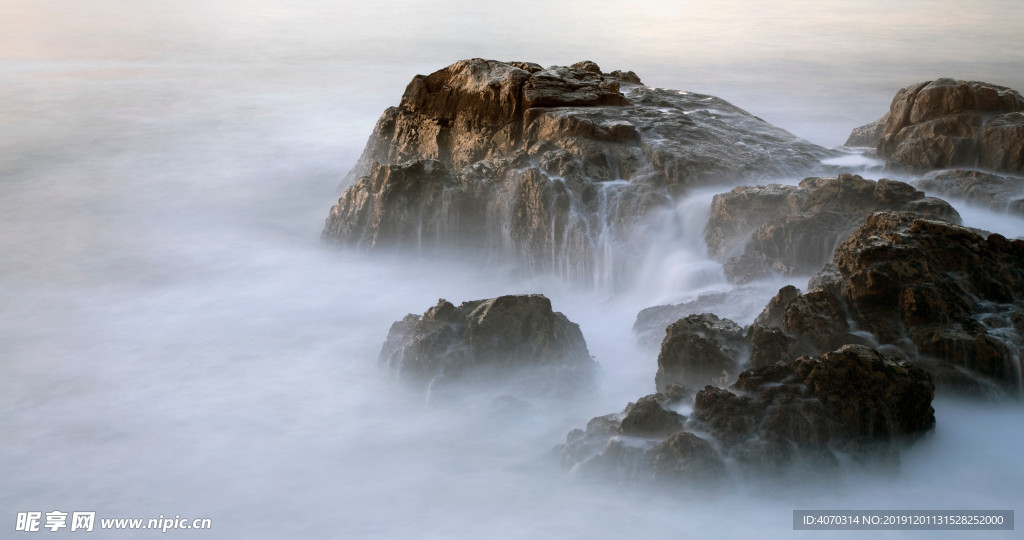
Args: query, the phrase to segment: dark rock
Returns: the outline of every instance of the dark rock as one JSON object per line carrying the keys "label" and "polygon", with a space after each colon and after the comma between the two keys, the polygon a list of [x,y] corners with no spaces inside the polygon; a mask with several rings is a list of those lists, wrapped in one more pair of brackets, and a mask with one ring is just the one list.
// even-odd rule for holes
{"label": "dark rock", "polygon": [[811,274],[820,270],[831,258],[836,247],[874,211],[889,209],[920,212],[924,216],[960,224],[960,215],[944,201],[926,198],[922,192],[905,183],[884,179],[875,182],[856,175],[842,174],[835,178],[806,178],[797,186],[742,186],[714,197],[705,237],[712,257],[725,263],[726,274],[732,282],[744,283],[773,272],[783,275]]}
{"label": "dark rock", "polygon": [[865,346],[849,345],[817,357],[802,357],[791,362],[768,365],[741,373],[736,383],[728,389],[707,386],[696,395],[690,420],[677,428],[673,418],[659,404],[657,395],[645,397],[630,407],[638,412],[642,401],[645,418],[656,418],[642,434],[649,439],[661,439],[644,443],[630,442],[622,437],[627,432],[621,415],[594,418],[584,430],[572,430],[560,450],[564,466],[623,481],[651,480],[685,484],[707,484],[722,480],[731,471],[759,478],[779,476],[808,469],[822,477],[835,477],[841,456],[866,465],[898,466],[900,448],[933,429],[936,420],[931,402],[935,391],[928,373],[913,365],[897,362]]}
{"label": "dark rock", "polygon": [[710,443],[689,432],[679,432],[664,440],[645,454],[645,464],[653,481],[672,482],[683,484],[706,483],[721,480],[725,475],[726,470],[724,462]]}
{"label": "dark rock", "polygon": [[635,403],[630,403],[625,410],[625,415],[620,424],[619,432],[625,435],[644,437],[663,437],[681,430],[686,419],[684,416],[663,407],[659,400],[660,396],[651,395],[640,399]]}
{"label": "dark rock", "polygon": [[803,357],[791,363],[782,363],[744,372],[730,390],[708,387],[697,394],[693,414],[696,423],[723,444],[729,456],[757,467],[778,470],[800,457],[817,466],[836,462],[833,451],[838,450],[858,458],[890,457],[898,451],[898,445],[932,429],[935,423],[932,402],[934,387],[927,373],[911,365],[898,364],[868,347],[848,345],[818,358]]}
{"label": "dark rock", "polygon": [[942,196],[962,199],[971,204],[988,207],[993,210],[1024,216],[1024,178],[1003,176],[972,170],[955,170],[940,173],[915,181],[914,184],[919,188]]}
{"label": "dark rock", "polygon": [[[900,212],[881,212],[874,214],[837,249],[834,262],[838,275],[823,281],[827,284],[795,297],[793,289],[784,289],[759,317],[756,324],[778,327],[801,348],[797,352],[817,354],[843,343],[872,343],[930,370],[940,388],[978,393],[980,389],[998,387],[1014,395],[1020,388],[1020,352],[1024,345],[1024,334],[1012,325],[1024,297],[1024,241],[1007,239],[996,234],[985,237],[969,229]],[[778,354],[775,343],[764,355]]]}
{"label": "dark rock", "polygon": [[[966,228],[895,213],[880,213],[872,216],[837,252],[835,262],[844,278],[843,296],[861,327],[873,334],[879,342],[908,346],[908,354],[937,358],[1013,388],[1019,384],[1017,358],[1024,339],[1019,333],[993,332],[978,321],[982,315],[1008,316],[1019,309],[1024,296],[1024,242],[1007,240],[999,235],[991,235],[987,239]],[[913,345],[903,342],[908,337]]]}
{"label": "dark rock", "polygon": [[758,368],[768,366],[780,362],[787,363],[795,359],[799,355],[795,352],[799,349],[794,339],[786,335],[779,327],[767,327],[754,324],[747,329],[746,337],[749,344],[750,356],[748,364],[750,368]]}
{"label": "dark rock", "polygon": [[667,329],[658,358],[658,370],[656,376],[656,386],[659,392],[666,390],[671,384],[683,384],[699,387],[709,384],[724,385],[731,381],[739,371],[746,352],[746,345],[742,328],[729,319],[720,319],[714,314],[691,315],[672,324]]}
{"label": "dark rock", "polygon": [[508,387],[514,393],[547,396],[556,396],[590,387],[597,366],[589,354],[579,327],[560,313],[552,311],[550,301],[542,295],[521,295],[466,302],[457,307],[443,299],[421,316],[410,315],[392,325],[379,357],[379,363],[400,379],[419,389],[429,389],[432,393],[461,384],[482,384],[499,388]]}
{"label": "dark rock", "polygon": [[[898,91],[887,113],[877,122],[854,130],[850,139],[860,143],[868,142],[877,135],[877,152],[892,167],[918,171],[975,165],[987,169],[1024,174],[1024,106],[1024,98],[1013,89],[982,82],[953,80],[948,78],[911,85]],[[882,125],[881,134],[877,130],[878,123]]]}
{"label": "dark rock", "polygon": [[[458,62],[431,75],[414,77],[400,103],[384,112],[347,182],[354,182],[332,209],[322,234],[328,242],[372,248],[414,245],[421,249],[470,248],[484,258],[498,255],[515,259],[531,270],[553,272],[575,280],[595,280],[614,285],[626,278],[641,247],[625,240],[648,211],[669,205],[670,197],[693,186],[784,175],[816,168],[832,152],[801,140],[716,97],[643,87],[631,72],[605,75],[593,62],[544,69],[536,64],[475,59]],[[608,245],[616,247],[609,263],[603,255]]]}

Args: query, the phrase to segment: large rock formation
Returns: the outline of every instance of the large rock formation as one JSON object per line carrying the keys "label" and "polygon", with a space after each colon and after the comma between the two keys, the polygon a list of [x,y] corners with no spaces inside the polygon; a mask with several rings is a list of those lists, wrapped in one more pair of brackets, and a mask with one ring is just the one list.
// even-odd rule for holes
{"label": "large rock formation", "polygon": [[815,167],[831,152],[799,139],[720,99],[706,95],[644,87],[632,72],[603,74],[594,62],[544,69],[536,64],[475,59],[458,62],[428,76],[418,76],[410,83],[398,107],[389,108],[379,120],[358,163],[349,175],[353,183],[332,209],[322,236],[329,241],[366,247],[470,247],[481,253],[510,255],[532,269],[556,272],[572,279],[612,282],[627,270],[637,242],[626,242],[636,223],[653,208],[667,204],[670,196],[692,186],[795,174]]}
{"label": "large rock formation", "polygon": [[579,327],[560,313],[552,311],[550,301],[542,295],[521,295],[466,302],[457,307],[443,299],[421,316],[411,314],[392,325],[379,357],[380,364],[400,379],[419,389],[428,389],[434,393],[457,386],[481,384],[517,394],[543,396],[567,394],[590,387],[598,365],[590,356]]}
{"label": "large rock formation", "polygon": [[807,357],[743,372],[729,390],[708,385],[696,395],[689,419],[673,411],[677,403],[664,394],[648,396],[629,406],[622,414],[593,418],[585,430],[573,430],[558,449],[564,466],[625,481],[666,480],[675,483],[704,483],[719,480],[734,466],[734,472],[759,477],[781,475],[808,466],[818,477],[836,475],[840,456],[849,456],[856,462],[898,464],[900,447],[934,428],[933,385],[927,373],[911,365],[898,363],[868,347],[849,345],[816,358]]}
{"label": "large rock formation", "polygon": [[919,188],[946,197],[952,197],[962,199],[971,204],[987,207],[995,211],[1009,213],[1024,216],[1024,177],[1003,176],[972,170],[954,170],[935,174],[913,182]]}
{"label": "large rock formation", "polygon": [[780,329],[786,338],[779,353],[790,357],[802,354],[815,354],[849,343],[873,343],[886,352],[906,358],[930,371],[940,386],[973,392],[988,392],[995,388],[1016,395],[1021,391],[1021,351],[1024,345],[1024,241],[1007,239],[995,233],[986,237],[966,228],[905,213],[881,212],[872,215],[836,252],[833,265],[812,280],[811,290],[803,294],[791,287],[784,288],[759,317],[753,326]]}
{"label": "large rock formation", "polygon": [[971,167],[1024,174],[1024,98],[1015,90],[983,82],[961,81],[945,78],[911,85],[898,91],[888,111],[880,120],[853,130],[847,146],[876,146],[878,154],[892,167],[918,171],[956,167]]}
{"label": "large rock formation", "polygon": [[712,257],[725,263],[726,275],[734,282],[744,283],[770,272],[786,275],[809,275],[818,271],[832,258],[835,248],[873,212],[886,209],[911,211],[927,217],[960,223],[960,216],[949,204],[937,199],[925,197],[924,193],[905,183],[884,179],[875,182],[856,175],[842,174],[835,178],[806,178],[797,186],[770,185],[764,186],[743,186],[715,196],[705,236],[709,252]]}

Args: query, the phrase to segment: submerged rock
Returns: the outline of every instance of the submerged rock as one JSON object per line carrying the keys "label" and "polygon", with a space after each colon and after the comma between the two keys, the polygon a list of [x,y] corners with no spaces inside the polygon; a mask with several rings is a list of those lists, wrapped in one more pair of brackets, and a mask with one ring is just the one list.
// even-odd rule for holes
{"label": "submerged rock", "polygon": [[[825,477],[836,475],[840,456],[865,464],[897,465],[901,447],[934,428],[933,385],[928,374],[915,366],[897,362],[866,346],[849,345],[817,357],[802,357],[794,361],[744,371],[729,389],[708,386],[696,394],[690,417],[676,429],[680,416],[665,407],[663,394],[644,397],[622,414],[593,418],[585,430],[573,430],[559,449],[563,464],[586,474],[597,474],[625,481],[651,480],[685,484],[716,482],[731,473],[769,478],[808,468]],[[624,426],[643,402],[654,429],[638,430]]]}
{"label": "submerged rock", "polygon": [[782,275],[808,275],[817,272],[832,258],[835,248],[873,212],[886,209],[911,211],[927,217],[960,223],[960,216],[949,204],[937,199],[925,197],[924,193],[905,183],[884,179],[875,182],[856,175],[842,174],[835,178],[806,178],[797,186],[770,185],[764,186],[742,186],[714,197],[705,236],[710,256],[725,263],[726,274],[732,282],[744,283],[774,271]]}
{"label": "submerged rock", "polygon": [[628,272],[637,242],[628,242],[637,222],[653,208],[667,206],[670,196],[694,186],[792,174],[813,169],[832,152],[797,138],[720,99],[706,95],[644,87],[633,72],[604,74],[593,61],[545,69],[535,64],[476,59],[460,61],[430,75],[414,77],[398,105],[384,112],[348,180],[353,182],[330,212],[322,235],[327,241],[366,247],[470,247],[480,253],[513,257],[531,269],[555,272],[573,279],[612,282]]}
{"label": "submerged rock", "polygon": [[874,214],[835,251],[834,268],[819,279],[815,288],[803,294],[791,287],[781,290],[754,324],[779,328],[791,339],[785,355],[816,353],[847,343],[876,343],[881,350],[906,358],[930,371],[940,387],[970,392],[986,392],[996,388],[1015,394],[1021,390],[1021,351],[1024,347],[1024,333],[1014,322],[1024,314],[1024,241],[1007,239],[995,233],[986,237],[966,228],[906,213],[882,212]]}
{"label": "submerged rock", "polygon": [[1024,216],[1024,177],[1003,176],[972,170],[954,170],[939,173],[913,182],[918,188],[944,196],[962,199],[971,204],[987,207],[998,212],[1004,212]]}
{"label": "submerged rock", "polygon": [[443,299],[421,316],[411,314],[393,324],[379,356],[379,363],[398,378],[417,388],[434,392],[460,385],[467,386],[479,384],[517,394],[551,397],[571,393],[590,387],[597,368],[596,362],[591,358],[579,327],[560,313],[552,311],[550,301],[542,295],[518,295],[466,302],[457,307]]}
{"label": "submerged rock", "polygon": [[977,167],[1024,175],[1024,99],[1017,91],[990,83],[945,78],[911,85],[898,91],[888,111],[880,120],[854,130],[847,145],[876,146],[878,153],[890,166],[917,171],[955,167]]}

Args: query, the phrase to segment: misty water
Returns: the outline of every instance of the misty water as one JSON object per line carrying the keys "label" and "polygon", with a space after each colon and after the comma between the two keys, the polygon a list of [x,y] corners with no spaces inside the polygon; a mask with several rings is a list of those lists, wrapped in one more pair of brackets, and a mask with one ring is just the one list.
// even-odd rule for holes
{"label": "misty water", "polygon": [[[789,2],[779,6],[756,2],[522,3],[501,8],[465,1],[422,3],[96,0],[79,2],[0,0],[0,523],[9,532],[19,511],[95,511],[98,517],[209,517],[214,529],[167,534],[214,538],[576,538],[803,537],[791,530],[793,509],[1014,509],[1024,507],[1023,425],[1019,404],[936,401],[936,433],[904,452],[898,474],[847,475],[836,485],[734,482],[717,492],[649,492],[585,481],[561,471],[549,453],[568,431],[652,391],[657,354],[636,347],[630,328],[639,309],[727,288],[720,266],[706,259],[702,237],[712,191],[695,192],[649,220],[649,245],[637,263],[636,282],[623,290],[588,287],[459,260],[329,249],[318,240],[325,216],[381,111],[397,102],[408,80],[462,58],[483,57],[563,65],[589,58],[605,69],[634,69],[648,85],[715,94],[814,143],[836,147],[853,128],[880,117],[901,86],[942,76],[988,81],[1024,90],[1024,51],[1018,41],[1024,6],[1018,2]],[[464,406],[426,405],[422,397],[405,393],[377,369],[376,358],[391,322],[436,304],[538,291],[581,328],[603,372],[595,393],[567,403],[536,402],[522,415],[498,415],[483,399]],[[1024,234],[1024,221],[953,201],[969,224],[1015,237]],[[719,311],[745,325],[785,281],[768,281],[749,288],[748,300]],[[854,155],[842,165],[871,166]]]}

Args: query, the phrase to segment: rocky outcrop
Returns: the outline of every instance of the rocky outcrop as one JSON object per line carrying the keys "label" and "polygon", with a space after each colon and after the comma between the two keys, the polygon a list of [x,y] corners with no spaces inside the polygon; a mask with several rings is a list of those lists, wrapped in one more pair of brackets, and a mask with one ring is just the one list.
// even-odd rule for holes
{"label": "rocky outcrop", "polygon": [[579,327],[560,313],[552,311],[550,301],[542,295],[521,295],[466,302],[457,307],[443,299],[421,316],[411,314],[393,324],[379,356],[379,363],[396,377],[416,388],[434,393],[459,386],[480,384],[515,394],[549,396],[568,394],[590,387],[597,367],[589,353]]}
{"label": "rocky outcrop", "polygon": [[[592,419],[585,430],[570,431],[565,444],[558,448],[564,465],[586,474],[599,474],[625,481],[663,480],[678,484],[715,482],[730,473],[770,478],[809,466],[819,475],[836,475],[840,456],[852,458],[855,462],[897,464],[901,447],[934,428],[933,385],[927,373],[911,364],[899,363],[866,346],[849,345],[817,357],[805,357],[743,372],[729,390],[708,386],[696,394],[689,419],[672,412],[673,404],[662,394],[644,397],[621,414]],[[653,428],[640,431],[624,429],[624,425],[642,401]]]}
{"label": "rocky outcrop", "polygon": [[962,199],[968,203],[987,207],[995,211],[1009,213],[1024,216],[1024,177],[1003,176],[972,170],[954,170],[940,173],[915,181],[914,185],[923,190],[943,196]]}
{"label": "rocky outcrop", "polygon": [[877,152],[891,167],[916,171],[956,167],[976,167],[1024,175],[1024,98],[1015,90],[988,83],[944,78],[911,85],[898,91],[887,113],[877,122],[855,129],[847,145],[871,146],[876,135]]}
{"label": "rocky outcrop", "polygon": [[674,384],[698,387],[709,385],[724,386],[735,378],[747,353],[743,329],[730,319],[721,319],[713,314],[689,315],[668,326],[658,358],[658,368],[655,380],[657,391],[662,392]]}
{"label": "rocky outcrop", "polygon": [[835,251],[834,266],[816,279],[813,289],[803,294],[791,287],[783,289],[755,322],[755,326],[779,328],[788,339],[784,353],[789,356],[818,352],[848,343],[871,343],[890,354],[897,355],[929,370],[941,388],[969,392],[989,392],[996,388],[1015,395],[1021,391],[1021,351],[1024,347],[1024,335],[1018,322],[1024,315],[1024,241],[1007,239],[995,233],[986,237],[966,228],[905,213],[880,212],[873,215]]}
{"label": "rocky outcrop", "polygon": [[383,113],[348,181],[352,183],[331,211],[322,234],[327,241],[370,248],[403,247],[468,247],[481,254],[509,256],[535,270],[554,272],[574,279],[608,282],[627,272],[638,242],[626,242],[636,223],[652,209],[667,204],[670,196],[694,186],[791,174],[813,168],[831,152],[801,140],[720,99],[706,95],[644,87],[633,72],[603,73],[593,61],[545,69],[535,64],[475,59],[460,61],[430,75],[414,77],[398,105]]}
{"label": "rocky outcrop", "polygon": [[831,258],[836,247],[873,212],[887,209],[911,211],[927,217],[960,223],[960,217],[950,205],[938,199],[925,197],[924,193],[905,183],[884,179],[875,182],[856,175],[842,174],[835,178],[806,178],[797,186],[770,185],[764,186],[743,186],[715,196],[705,236],[710,256],[725,263],[726,274],[732,282],[744,283],[772,272],[784,275],[810,275],[820,270]]}

